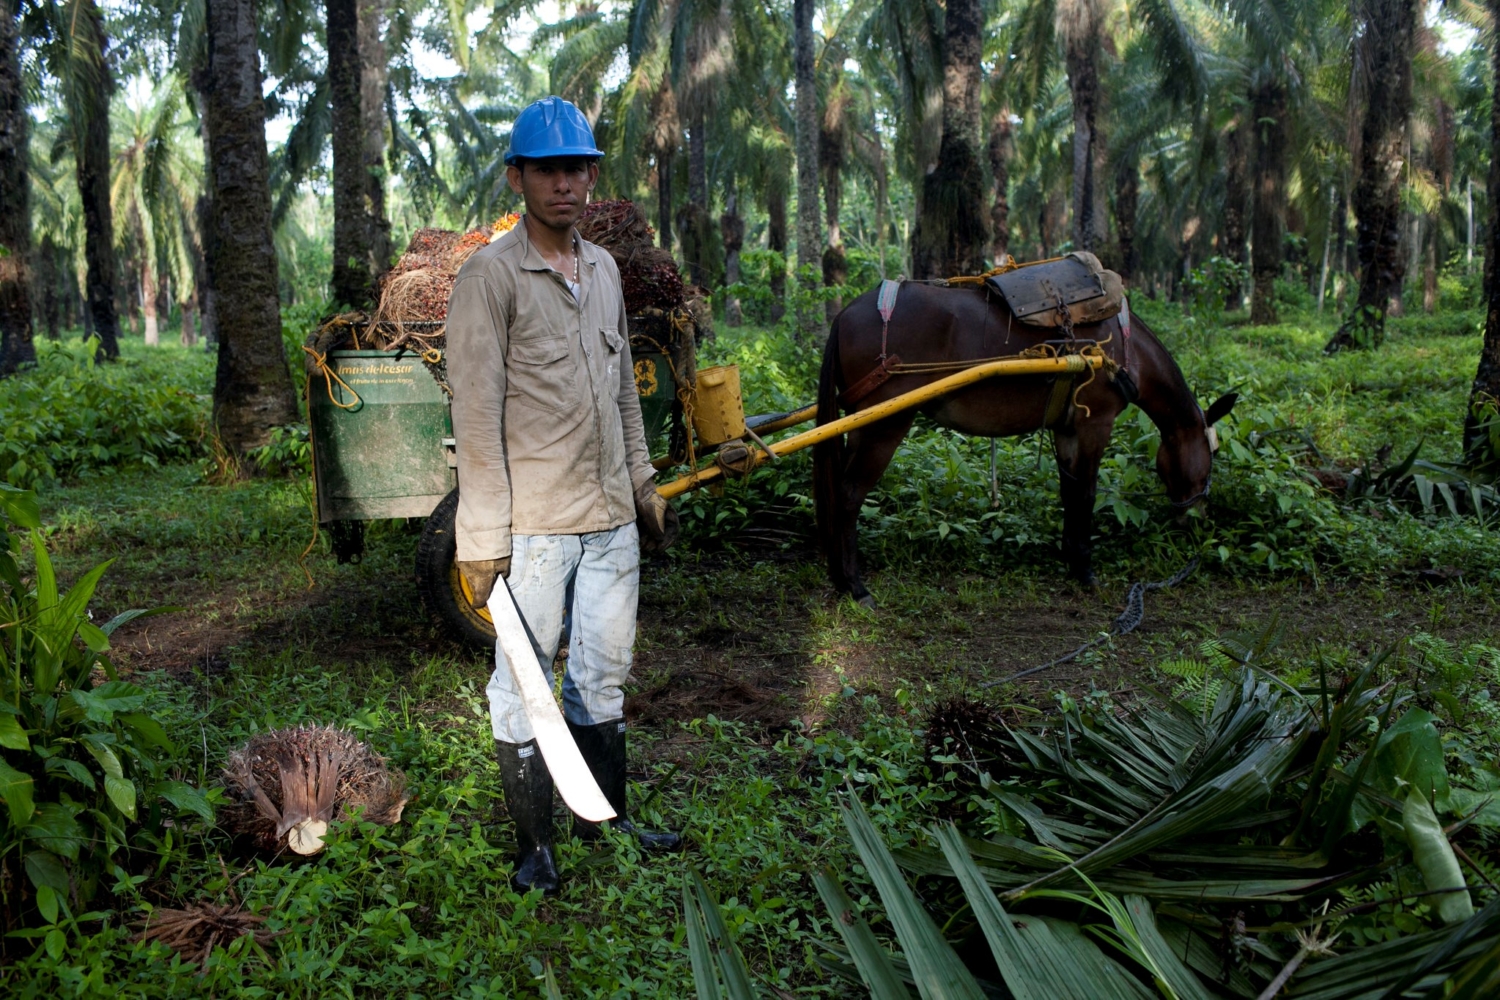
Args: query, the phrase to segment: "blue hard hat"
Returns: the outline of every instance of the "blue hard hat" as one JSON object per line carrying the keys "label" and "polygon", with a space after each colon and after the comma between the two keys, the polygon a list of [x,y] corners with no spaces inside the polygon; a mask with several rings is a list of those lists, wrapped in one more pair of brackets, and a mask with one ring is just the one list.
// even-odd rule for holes
{"label": "blue hard hat", "polygon": [[510,146],[504,157],[505,165],[515,165],[520,159],[536,159],[552,157],[585,157],[600,158],[605,154],[596,147],[592,130],[586,118],[574,104],[559,97],[552,96],[534,102],[523,110],[514,122],[510,137]]}

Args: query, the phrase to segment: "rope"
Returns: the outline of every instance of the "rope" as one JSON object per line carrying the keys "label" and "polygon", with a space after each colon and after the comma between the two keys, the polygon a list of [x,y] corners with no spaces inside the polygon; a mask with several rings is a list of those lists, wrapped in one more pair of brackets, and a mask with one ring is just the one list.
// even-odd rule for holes
{"label": "rope", "polygon": [[1144,619],[1144,596],[1146,592],[1173,587],[1187,579],[1197,567],[1199,559],[1195,556],[1175,575],[1164,581],[1133,583],[1128,591],[1125,610],[1114,620],[1106,634],[1082,645],[1064,655],[1035,667],[1016,673],[1001,679],[982,683],[979,688],[988,688],[1011,682],[1073,660],[1083,653],[1104,644],[1113,638],[1133,632]]}
{"label": "rope", "polygon": [[1062,260],[1062,256],[1027,262],[1023,264],[1017,262],[1007,253],[996,266],[978,275],[956,276],[945,279],[944,283],[950,286],[981,285],[990,278],[1019,269]]}
{"label": "rope", "polygon": [[[337,407],[347,410],[353,410],[362,405],[362,400],[354,390],[327,364],[326,354],[320,353],[304,344],[302,348],[312,359],[318,370],[325,378],[325,384],[330,401]],[[337,382],[341,388],[354,398],[354,402],[349,404],[342,403],[336,397],[333,391],[333,382]]]}

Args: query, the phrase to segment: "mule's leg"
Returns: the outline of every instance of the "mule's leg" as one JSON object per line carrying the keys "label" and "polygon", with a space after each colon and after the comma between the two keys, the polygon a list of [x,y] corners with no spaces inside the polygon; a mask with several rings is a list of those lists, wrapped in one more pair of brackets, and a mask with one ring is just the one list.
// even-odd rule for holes
{"label": "mule's leg", "polygon": [[1110,427],[1087,426],[1054,433],[1054,447],[1060,474],[1060,491],[1064,514],[1062,550],[1070,575],[1088,586],[1098,585],[1091,566],[1093,513],[1097,488],[1098,472],[1104,449],[1109,437]]}
{"label": "mule's leg", "polygon": [[841,501],[843,517],[842,567],[852,597],[864,606],[873,607],[874,602],[860,576],[857,546],[857,520],[865,499],[884,473],[913,422],[915,411],[906,411],[888,419],[849,432]]}

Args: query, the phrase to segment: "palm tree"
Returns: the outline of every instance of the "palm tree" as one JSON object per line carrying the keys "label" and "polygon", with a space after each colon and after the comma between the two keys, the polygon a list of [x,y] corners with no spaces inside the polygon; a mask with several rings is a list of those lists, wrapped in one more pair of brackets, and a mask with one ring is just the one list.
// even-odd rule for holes
{"label": "palm tree", "polygon": [[117,232],[129,235],[135,250],[134,261],[145,321],[144,340],[149,347],[159,343],[157,299],[162,277],[167,277],[185,311],[195,285],[192,260],[193,244],[197,242],[195,212],[202,167],[196,155],[199,141],[185,112],[181,77],[170,73],[140,106],[123,108],[119,120],[121,135],[110,189]]}
{"label": "palm tree", "polygon": [[298,413],[282,341],[277,279],[278,265],[272,240],[269,171],[254,0],[206,0],[207,62],[204,76],[205,120],[213,183],[212,230],[210,261],[218,298],[219,349],[213,415],[217,432],[227,448],[238,455],[265,444],[272,428],[295,422]]}
{"label": "palm tree", "polygon": [[35,361],[32,320],[31,225],[28,165],[28,120],[19,60],[19,31],[14,0],[0,0],[0,376]]}
{"label": "palm tree", "polygon": [[1383,339],[1387,305],[1393,293],[1399,295],[1405,268],[1401,245],[1401,175],[1405,163],[1407,123],[1412,101],[1412,55],[1420,10],[1417,0],[1362,0],[1363,30],[1359,42],[1365,49],[1361,61],[1370,79],[1364,90],[1366,103],[1360,137],[1357,174],[1352,199],[1358,223],[1357,250],[1362,270],[1357,302],[1327,346],[1330,353],[1346,347],[1374,347]]}
{"label": "palm tree", "polygon": [[[1484,286],[1486,318],[1482,348],[1464,419],[1464,453],[1469,462],[1480,460],[1489,448],[1490,436],[1486,425],[1496,417],[1496,401],[1500,399],[1500,198],[1492,195],[1489,200],[1489,212],[1485,231]],[[1492,45],[1490,51],[1494,81],[1490,109],[1490,154],[1488,170],[1488,188],[1490,192],[1500,192],[1500,124],[1500,45]],[[1500,26],[1500,0],[1488,0],[1486,5],[1493,23]]]}
{"label": "palm tree", "polygon": [[68,123],[85,230],[86,288],[93,333],[99,340],[99,354],[110,359],[119,355],[113,220],[109,199],[110,163],[109,104],[114,85],[108,62],[108,44],[102,13],[95,0],[39,0],[30,10],[24,22],[28,34],[37,40],[48,72],[59,84]]}
{"label": "palm tree", "polygon": [[927,278],[983,272],[988,240],[988,221],[984,212],[985,182],[980,150],[980,90],[983,17],[979,0],[948,0],[944,17],[943,58],[942,137],[936,164],[923,178],[917,218],[912,234],[912,267],[915,277]]}
{"label": "palm tree", "polygon": [[390,266],[389,222],[384,218],[383,123],[385,57],[380,28],[383,17],[383,0],[326,0],[326,43],[328,89],[331,107],[334,213],[332,292],[335,300],[352,306],[365,307],[373,301],[376,281]]}
{"label": "palm tree", "polygon": [[[816,38],[813,27],[814,0],[793,0],[793,38],[796,123],[795,132],[797,180],[797,257],[799,267],[819,266],[821,262],[821,223],[819,218],[818,169],[819,116],[816,71]],[[798,317],[803,334],[810,334],[816,317]]]}

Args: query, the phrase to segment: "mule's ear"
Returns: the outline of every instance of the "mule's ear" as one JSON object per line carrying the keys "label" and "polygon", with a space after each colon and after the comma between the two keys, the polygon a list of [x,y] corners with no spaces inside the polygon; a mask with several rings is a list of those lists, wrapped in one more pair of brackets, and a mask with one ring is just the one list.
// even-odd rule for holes
{"label": "mule's ear", "polygon": [[1205,420],[1207,425],[1211,426],[1228,414],[1237,403],[1240,395],[1236,392],[1229,392],[1213,402],[1205,412]]}

